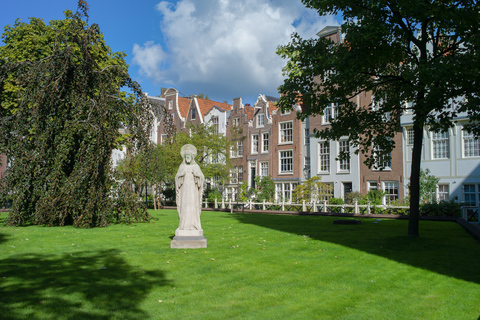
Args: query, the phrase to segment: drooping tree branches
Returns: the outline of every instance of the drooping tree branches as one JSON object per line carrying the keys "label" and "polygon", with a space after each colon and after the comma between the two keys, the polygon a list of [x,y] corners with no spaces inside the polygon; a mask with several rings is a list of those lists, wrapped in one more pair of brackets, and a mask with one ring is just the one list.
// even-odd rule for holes
{"label": "drooping tree branches", "polygon": [[[0,120],[0,149],[7,154],[10,164],[1,186],[3,196],[13,198],[13,207],[8,218],[8,223],[14,225],[29,223],[45,225],[59,225],[72,224],[78,227],[104,226],[115,221],[148,220],[145,208],[140,208],[135,199],[122,194],[121,199],[117,194],[124,192],[121,185],[117,185],[112,176],[111,155],[121,134],[118,129],[125,126],[131,137],[134,150],[143,149],[147,144],[152,121],[148,103],[139,86],[129,76],[123,54],[113,53],[105,43],[98,25],[88,25],[86,21],[88,17],[85,2],[80,1],[78,13],[66,12],[66,20],[52,21],[49,26],[37,19],[32,19],[30,25],[19,22],[12,28],[8,28],[2,38],[6,44],[1,50],[0,72],[2,116]],[[126,94],[120,90],[127,86],[133,94],[134,99],[127,99]],[[32,40],[38,45],[34,52],[30,52]],[[17,54],[23,48],[31,54]]]}

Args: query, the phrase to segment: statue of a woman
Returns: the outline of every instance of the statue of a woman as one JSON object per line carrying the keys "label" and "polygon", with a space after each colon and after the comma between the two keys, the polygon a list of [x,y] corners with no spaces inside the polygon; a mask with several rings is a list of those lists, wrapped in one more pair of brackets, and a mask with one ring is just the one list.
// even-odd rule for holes
{"label": "statue of a woman", "polygon": [[203,232],[200,221],[200,218],[202,203],[204,176],[199,166],[194,160],[197,153],[196,147],[190,144],[186,144],[181,149],[181,154],[183,161],[179,168],[175,178],[176,196],[177,209],[179,214],[179,227],[176,232],[176,236],[180,233],[186,234],[180,231],[188,231],[199,232],[198,236],[204,233]]}

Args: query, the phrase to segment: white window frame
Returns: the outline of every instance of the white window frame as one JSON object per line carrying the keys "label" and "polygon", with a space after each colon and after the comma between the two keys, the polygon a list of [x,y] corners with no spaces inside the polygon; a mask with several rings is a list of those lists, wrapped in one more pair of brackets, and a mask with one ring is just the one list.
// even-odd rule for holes
{"label": "white window frame", "polygon": [[373,171],[391,171],[392,169],[392,159],[391,154],[390,152],[390,157],[388,160],[383,158],[387,156],[385,155],[381,156],[377,154],[379,153],[380,149],[376,144],[373,148],[374,157],[375,161],[374,165],[372,168]]}
{"label": "white window frame", "polygon": [[257,127],[264,127],[265,123],[265,114],[262,113],[257,115]]}
{"label": "white window frame", "polygon": [[288,121],[284,122],[280,122],[278,126],[279,138],[279,144],[292,144],[293,142],[293,121]]}
{"label": "white window frame", "polygon": [[[479,185],[474,183],[464,183],[462,187],[463,199],[463,201],[466,205],[471,206],[477,206],[479,202],[478,203],[479,197]],[[468,196],[468,202],[467,199],[467,194]]]}
{"label": "white window frame", "polygon": [[263,134],[262,132],[262,141],[261,152],[264,153],[268,153],[269,149],[269,134],[268,132],[264,132]]}
{"label": "white window frame", "polygon": [[398,181],[383,181],[382,183],[383,191],[386,193],[383,199],[383,203],[386,205],[389,205],[395,201],[399,199],[399,185]]}
{"label": "white window frame", "polygon": [[214,127],[214,132],[217,136],[219,133],[219,117],[217,116],[213,116],[211,119],[213,127]]}
{"label": "white window frame", "polygon": [[320,141],[318,144],[318,172],[321,173],[330,173],[330,143],[327,141]]}
{"label": "white window frame", "polygon": [[232,118],[232,126],[235,127],[239,127],[239,117],[234,117],[236,118]]}
{"label": "white window frame", "polygon": [[379,189],[379,185],[378,181],[367,181],[367,187],[368,191],[374,190],[378,190]]}
{"label": "white window frame", "polygon": [[406,145],[408,145],[410,146],[414,144],[414,131],[413,127],[408,127],[405,129],[406,139]]}
{"label": "white window frame", "polygon": [[168,135],[166,134],[161,134],[160,140],[160,144],[162,145],[166,145],[165,144],[167,140]]}
{"label": "white window frame", "polygon": [[260,176],[264,177],[269,175],[269,168],[268,161],[263,161],[261,162],[260,163]]}
{"label": "white window frame", "polygon": [[322,117],[322,122],[323,124],[327,124],[332,123],[330,122],[338,117],[338,103],[330,103],[325,107],[323,116]]}
{"label": "white window frame", "polygon": [[339,159],[338,164],[338,170],[341,172],[350,172],[351,168],[350,153],[350,142],[347,140],[342,140],[338,141],[338,152],[339,150],[338,156],[340,156],[340,152],[345,151],[348,153],[348,158],[344,159]]}
{"label": "white window frame", "polygon": [[450,191],[449,184],[438,184],[437,187],[437,201],[449,201],[450,199]]}
{"label": "white window frame", "polygon": [[279,153],[279,159],[278,157],[279,163],[279,174],[292,174],[293,172],[293,152],[292,148],[287,150],[280,150]]}
{"label": "white window frame", "polygon": [[173,101],[171,100],[169,100],[168,106],[168,110],[172,110],[173,108]]}
{"label": "white window frame", "polygon": [[238,140],[237,143],[237,157],[243,157],[243,140]]}
{"label": "white window frame", "polygon": [[447,131],[431,132],[431,158],[437,160],[450,159],[450,135],[448,129]]}
{"label": "white window frame", "polygon": [[257,134],[253,134],[251,137],[251,154],[258,154],[259,148],[259,135]]}
{"label": "white window frame", "polygon": [[470,133],[464,130],[462,130],[463,140],[462,138],[463,146],[463,158],[479,157],[480,155],[480,139],[476,138],[473,133]]}

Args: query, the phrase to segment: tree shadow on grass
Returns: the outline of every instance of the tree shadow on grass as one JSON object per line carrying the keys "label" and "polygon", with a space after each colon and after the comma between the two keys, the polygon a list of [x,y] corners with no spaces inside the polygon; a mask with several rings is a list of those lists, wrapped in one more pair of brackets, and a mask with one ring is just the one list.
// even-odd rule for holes
{"label": "tree shadow on grass", "polygon": [[393,220],[379,221],[372,219],[364,219],[360,225],[351,225],[333,224],[333,221],[343,219],[336,217],[308,216],[295,216],[247,213],[229,215],[243,223],[255,225],[289,233],[308,236],[313,239],[337,244],[387,258],[402,263],[452,277],[480,284],[480,244],[476,241],[460,226],[452,222],[420,222],[420,237],[408,237],[407,232],[408,221]]}
{"label": "tree shadow on grass", "polygon": [[1,298],[0,313],[2,319],[142,319],[150,316],[138,307],[154,287],[169,285],[162,271],[156,270],[143,270],[129,265],[120,255],[119,250],[106,250],[95,252],[79,252],[65,255],[61,258],[35,254],[25,254],[6,259],[0,260],[0,271],[3,279],[0,279]]}

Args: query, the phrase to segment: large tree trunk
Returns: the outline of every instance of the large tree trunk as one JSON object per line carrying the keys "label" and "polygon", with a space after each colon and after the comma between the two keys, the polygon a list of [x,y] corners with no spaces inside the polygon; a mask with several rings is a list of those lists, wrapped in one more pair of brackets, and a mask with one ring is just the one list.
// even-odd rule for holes
{"label": "large tree trunk", "polygon": [[414,124],[414,141],[412,155],[412,159],[410,181],[410,211],[409,215],[408,236],[419,236],[419,211],[420,189],[420,178],[421,158],[423,139],[423,125],[416,121]]}

